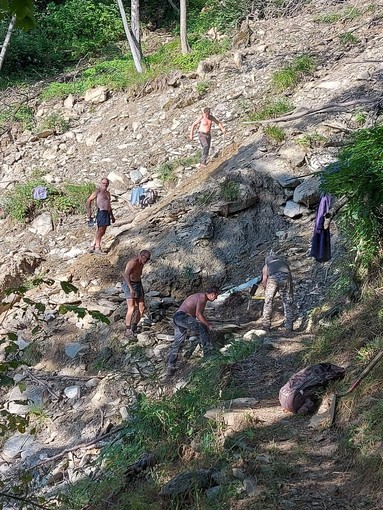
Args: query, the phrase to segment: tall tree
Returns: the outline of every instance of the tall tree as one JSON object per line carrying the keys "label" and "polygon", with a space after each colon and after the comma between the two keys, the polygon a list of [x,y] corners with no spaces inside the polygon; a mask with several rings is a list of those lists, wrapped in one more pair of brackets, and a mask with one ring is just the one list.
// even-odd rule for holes
{"label": "tall tree", "polygon": [[16,15],[14,14],[11,19],[8,28],[3,44],[1,48],[0,57],[0,71],[1,71],[5,56],[8,45],[10,41],[13,30],[16,20]]}
{"label": "tall tree", "polygon": [[137,72],[142,73],[143,71],[141,63],[141,56],[135,43],[131,30],[127,21],[126,15],[123,4],[122,5],[122,0],[117,0],[118,5],[119,7],[122,20],[127,39],[130,47],[133,58]]}
{"label": "tall tree", "polygon": [[184,55],[189,53],[190,52],[190,48],[187,37],[187,0],[180,0],[180,28],[181,46],[181,50]]}
{"label": "tall tree", "polygon": [[131,0],[131,28],[133,37],[138,51],[142,58],[142,53],[140,35],[140,9],[139,0]]}

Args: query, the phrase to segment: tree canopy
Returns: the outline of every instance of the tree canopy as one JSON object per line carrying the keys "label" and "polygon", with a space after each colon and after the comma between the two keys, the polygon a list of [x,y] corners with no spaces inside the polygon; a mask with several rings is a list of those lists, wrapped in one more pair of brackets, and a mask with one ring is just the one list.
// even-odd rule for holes
{"label": "tree canopy", "polygon": [[25,29],[31,29],[34,25],[34,4],[33,0],[0,0],[0,20],[7,17],[11,17],[16,15],[16,26]]}

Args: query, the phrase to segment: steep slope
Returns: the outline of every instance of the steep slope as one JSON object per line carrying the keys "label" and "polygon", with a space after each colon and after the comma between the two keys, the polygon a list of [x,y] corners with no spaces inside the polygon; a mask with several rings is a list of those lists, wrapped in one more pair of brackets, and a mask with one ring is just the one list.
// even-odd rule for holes
{"label": "steep slope", "polygon": [[[54,280],[69,280],[79,288],[78,294],[66,296],[58,287],[41,286],[26,296],[46,304],[46,327],[35,345],[29,330],[32,317],[18,310],[2,319],[3,332],[16,329],[31,346],[29,354],[33,369],[23,374],[29,387],[43,386],[32,379],[40,377],[59,398],[46,391],[42,399],[50,417],[39,429],[37,444],[24,455],[23,465],[41,464],[43,455],[53,456],[64,448],[87,442],[120,422],[140,391],[152,396],[173,391],[161,379],[172,330],[169,320],[176,301],[212,282],[228,288],[259,275],[265,254],[272,248],[287,255],[294,274],[297,310],[296,330],[305,329],[310,311],[324,301],[326,292],[336,276],[328,265],[319,265],[308,254],[319,190],[316,185],[313,201],[307,194],[295,218],[286,215],[286,202],[294,197],[294,188],[333,157],[345,134],[358,127],[359,112],[366,126],[376,117],[381,99],[382,60],[381,9],[360,1],[357,7],[347,2],[330,7],[341,15],[332,23],[320,23],[323,8],[295,17],[254,22],[247,28],[251,45],[234,51],[241,56],[241,66],[231,53],[212,61],[211,70],[171,80],[164,90],[134,98],[113,92],[103,104],[91,105],[78,97],[72,106],[68,103],[35,104],[40,117],[56,110],[71,118],[72,127],[66,134],[34,140],[26,132],[11,143],[2,140],[3,156],[0,184],[2,190],[10,189],[13,182],[30,178],[38,170],[53,182],[93,180],[108,174],[118,223],[106,232],[107,255],[99,258],[86,252],[92,236],[83,217],[65,218],[43,237],[31,225],[21,228],[7,218],[0,220],[5,241],[0,248],[6,274],[14,275],[6,283],[19,280],[21,274],[35,271]],[[261,400],[259,415],[271,432],[264,440],[277,442],[276,450],[288,450],[295,436],[302,434],[301,442],[327,444],[321,461],[315,444],[310,451],[311,461],[300,466],[279,497],[262,508],[359,508],[363,502],[366,508],[380,508],[363,494],[351,493],[353,501],[345,503],[353,474],[339,474],[333,464],[335,436],[307,432],[305,422],[284,419],[275,403],[278,387],[296,369],[295,359],[307,337],[298,335],[293,339],[275,337],[275,351],[257,353],[239,370],[244,381],[243,395]],[[140,354],[123,345],[125,304],[118,285],[126,260],[143,247],[153,252],[152,264],[144,270],[149,309],[139,342]],[[213,133],[212,160],[205,170],[183,163],[197,148],[186,140],[189,126],[204,105],[212,105],[213,113],[228,126],[225,139],[216,129]],[[275,143],[258,123],[245,124],[246,114],[282,96],[294,105],[293,114],[282,123],[285,141]],[[314,56],[317,68],[297,85],[279,94],[272,83],[273,74],[304,53]],[[263,303],[250,300],[246,294],[209,313],[222,322],[228,320],[244,324],[258,320]],[[159,203],[143,211],[129,205],[129,190],[139,182],[162,190]],[[63,316],[57,312],[62,303],[97,308],[111,318],[111,325],[101,325],[89,318],[79,319],[72,311]],[[176,184],[163,187],[158,177],[158,164],[180,158]],[[226,216],[221,213],[232,181],[244,209]],[[69,470],[59,463],[57,471],[75,483],[79,473],[74,459]],[[82,397],[74,401],[62,396],[66,386],[79,385]],[[2,472],[13,473],[19,452],[13,459],[3,455]],[[206,96],[200,99],[194,89],[200,79],[210,85]],[[43,463],[35,471],[40,484],[46,483],[47,466]],[[352,33],[360,42],[343,44],[340,35]],[[290,464],[297,458],[301,444],[298,437],[293,455],[285,454]],[[333,228],[334,258],[340,250],[337,228]],[[258,508],[251,499],[231,508]],[[194,365],[184,363],[180,368],[180,381]],[[281,310],[279,306],[274,326],[280,325]],[[260,368],[255,377],[252,371],[253,362]],[[264,483],[275,474],[269,470]],[[16,400],[5,393],[4,401]],[[278,370],[280,377],[274,378],[272,370]],[[252,322],[241,333],[256,326]],[[270,403],[271,413],[263,414]]]}

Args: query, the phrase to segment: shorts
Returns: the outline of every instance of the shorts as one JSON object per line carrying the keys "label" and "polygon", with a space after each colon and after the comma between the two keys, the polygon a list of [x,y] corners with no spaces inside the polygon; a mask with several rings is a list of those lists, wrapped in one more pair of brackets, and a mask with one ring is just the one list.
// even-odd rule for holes
{"label": "shorts", "polygon": [[[143,300],[144,298],[144,290],[141,282],[131,282],[133,288],[135,292],[135,298],[133,299],[139,299]],[[132,299],[129,287],[126,282],[122,282],[122,289],[125,295],[126,299]]]}
{"label": "shorts", "polygon": [[110,226],[111,222],[110,215],[109,211],[105,210],[98,210],[97,213],[96,218],[97,226],[99,227]]}

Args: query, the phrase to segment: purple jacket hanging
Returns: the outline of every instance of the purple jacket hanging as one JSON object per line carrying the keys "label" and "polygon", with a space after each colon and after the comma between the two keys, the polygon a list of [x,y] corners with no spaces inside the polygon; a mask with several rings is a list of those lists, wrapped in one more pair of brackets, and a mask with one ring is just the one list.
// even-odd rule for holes
{"label": "purple jacket hanging", "polygon": [[325,228],[325,215],[330,212],[331,196],[327,194],[322,197],[319,204],[316,217],[314,232],[312,240],[311,252],[310,255],[315,258],[316,261],[321,263],[329,261],[331,258],[331,251],[330,228]]}

